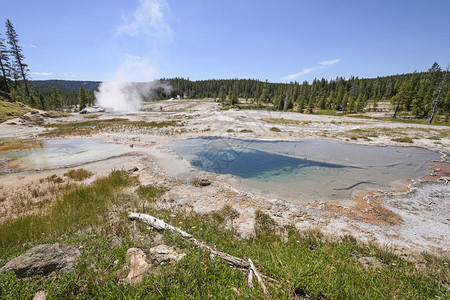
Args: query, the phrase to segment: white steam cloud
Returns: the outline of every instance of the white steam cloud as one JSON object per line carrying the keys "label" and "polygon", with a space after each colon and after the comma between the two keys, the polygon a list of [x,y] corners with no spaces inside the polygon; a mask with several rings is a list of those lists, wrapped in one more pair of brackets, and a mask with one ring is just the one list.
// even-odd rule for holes
{"label": "white steam cloud", "polygon": [[[95,94],[97,105],[106,109],[121,112],[131,112],[140,110],[142,106],[142,101],[151,101],[154,95],[161,92],[168,93],[171,89],[166,82],[155,81],[157,71],[148,58],[138,55],[136,55],[124,52],[125,61],[118,69],[113,79],[101,83],[98,90]],[[137,8],[131,16],[123,16],[123,22],[116,28],[116,35],[124,35],[132,38],[139,39],[138,43],[146,42],[151,43],[156,47],[164,41],[171,41],[173,37],[173,33],[171,28],[166,21],[165,14],[168,7],[166,0],[139,0]],[[139,82],[146,81],[146,83],[137,83]]]}
{"label": "white steam cloud", "polygon": [[154,96],[158,93],[170,93],[171,89],[170,85],[161,81],[154,81],[143,83],[134,83],[122,81],[103,81],[99,87],[99,91],[95,93],[96,99],[98,105],[107,109],[119,112],[132,112],[141,110],[143,100],[144,101],[151,101]]}

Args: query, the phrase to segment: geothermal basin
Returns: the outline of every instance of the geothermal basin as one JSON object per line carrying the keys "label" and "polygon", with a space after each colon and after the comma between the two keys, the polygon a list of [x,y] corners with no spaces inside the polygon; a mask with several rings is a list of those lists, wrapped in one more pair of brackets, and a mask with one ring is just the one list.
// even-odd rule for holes
{"label": "geothermal basin", "polygon": [[94,139],[52,139],[30,140],[9,139],[0,141],[0,173],[15,171],[43,169],[50,169],[78,165],[93,161],[101,160],[106,158],[124,154],[130,151],[130,146],[107,143]]}
{"label": "geothermal basin", "polygon": [[246,190],[257,191],[267,196],[279,197],[294,203],[316,202],[326,200],[340,200],[350,198],[353,193],[363,190],[386,190],[393,189],[395,184],[407,180],[421,177],[430,173],[429,162],[441,159],[438,153],[422,149],[409,147],[384,147],[348,144],[325,140],[285,141],[273,141],[249,140],[213,137],[171,141],[165,146],[187,161],[198,170],[212,173],[232,175]]}

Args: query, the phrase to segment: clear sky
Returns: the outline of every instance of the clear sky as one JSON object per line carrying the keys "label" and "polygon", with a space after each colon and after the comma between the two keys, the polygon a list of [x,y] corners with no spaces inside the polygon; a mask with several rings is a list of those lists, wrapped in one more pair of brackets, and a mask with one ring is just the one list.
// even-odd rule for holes
{"label": "clear sky", "polygon": [[[312,80],[318,78],[332,79],[338,76],[348,77],[352,75],[365,78],[427,70],[436,61],[445,69],[450,59],[450,0],[360,0],[356,1],[250,0],[82,0],[75,1],[59,0],[2,0],[0,6],[0,20],[3,24],[9,17],[17,32],[33,79],[104,80],[118,78],[135,81],[146,81],[162,77],[188,77],[193,80],[217,78],[252,78],[277,82]],[[5,30],[3,25],[0,30],[5,39]]]}

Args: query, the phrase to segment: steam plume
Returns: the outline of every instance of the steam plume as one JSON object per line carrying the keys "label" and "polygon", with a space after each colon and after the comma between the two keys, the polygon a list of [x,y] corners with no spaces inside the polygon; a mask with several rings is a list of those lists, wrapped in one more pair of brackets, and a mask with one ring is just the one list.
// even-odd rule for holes
{"label": "steam plume", "polygon": [[[139,55],[135,55],[124,52],[125,60],[118,69],[113,79],[101,83],[98,92],[95,93],[96,100],[96,104],[109,110],[121,112],[129,112],[141,110],[142,102],[151,100],[155,93],[163,92],[167,93],[170,91],[170,87],[167,83],[156,81],[157,75],[156,69],[147,58]],[[148,45],[152,44],[156,49],[163,42],[172,40],[173,33],[165,18],[166,11],[168,7],[166,0],[139,0],[137,8],[131,16],[124,16],[122,23],[116,28],[116,35],[126,36],[134,40],[133,42],[143,43]],[[140,81],[146,81],[146,83],[136,83]],[[135,40],[139,38],[139,42]]]}

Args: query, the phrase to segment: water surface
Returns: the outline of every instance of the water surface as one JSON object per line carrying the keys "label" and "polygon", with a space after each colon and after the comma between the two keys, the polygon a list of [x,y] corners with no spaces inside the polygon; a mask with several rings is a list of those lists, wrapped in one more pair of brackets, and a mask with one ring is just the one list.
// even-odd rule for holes
{"label": "water surface", "polygon": [[109,144],[93,139],[47,139],[42,140],[6,140],[0,141],[0,172],[13,170],[38,169],[46,169],[55,168],[83,163],[102,159],[126,153],[130,151],[130,147],[125,145]]}
{"label": "water surface", "polygon": [[288,141],[264,141],[223,138],[198,138],[169,142],[166,146],[185,159],[193,166],[200,170],[220,174],[230,174],[236,176],[246,186],[264,193],[274,194],[296,201],[311,201],[348,198],[354,192],[360,190],[383,189],[391,189],[393,182],[421,177],[429,173],[429,161],[440,159],[440,155],[431,151],[409,147],[383,147],[348,144],[324,140]]}

